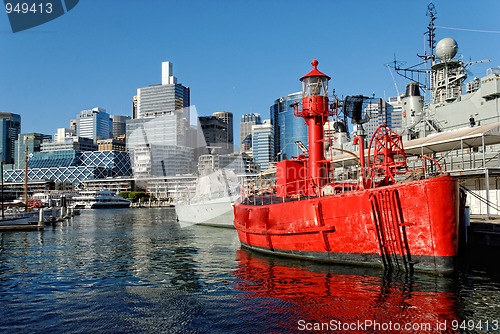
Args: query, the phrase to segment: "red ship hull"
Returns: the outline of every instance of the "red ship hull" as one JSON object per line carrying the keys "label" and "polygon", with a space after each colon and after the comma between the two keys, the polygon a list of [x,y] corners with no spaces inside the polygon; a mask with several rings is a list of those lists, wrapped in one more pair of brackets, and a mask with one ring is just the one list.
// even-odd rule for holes
{"label": "red ship hull", "polygon": [[449,176],[438,177],[369,189],[352,191],[334,195],[296,200],[270,195],[245,198],[234,205],[234,224],[243,247],[258,251],[284,256],[334,263],[354,264],[385,267],[403,267],[417,271],[441,273],[449,273],[454,270],[458,249],[458,235],[460,211],[459,185],[457,180]]}

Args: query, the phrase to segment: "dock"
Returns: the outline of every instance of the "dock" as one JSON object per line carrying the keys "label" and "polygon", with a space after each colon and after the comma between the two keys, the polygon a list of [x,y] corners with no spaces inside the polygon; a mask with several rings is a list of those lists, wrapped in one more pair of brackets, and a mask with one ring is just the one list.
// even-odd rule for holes
{"label": "dock", "polygon": [[500,247],[500,216],[475,215],[471,215],[470,220],[470,224],[467,228],[467,244],[472,246],[477,245],[491,247]]}
{"label": "dock", "polygon": [[38,216],[38,221],[32,221],[34,217],[28,218],[28,223],[24,224],[8,224],[0,225],[0,232],[28,231],[43,231],[47,225],[54,225],[59,222],[63,222],[70,219],[75,216],[79,214],[79,210],[73,209],[71,208],[55,207],[48,209],[39,211],[37,214]]}
{"label": "dock", "polygon": [[0,232],[15,231],[40,231],[44,229],[44,225],[35,225],[27,224],[25,225],[4,225],[0,226]]}

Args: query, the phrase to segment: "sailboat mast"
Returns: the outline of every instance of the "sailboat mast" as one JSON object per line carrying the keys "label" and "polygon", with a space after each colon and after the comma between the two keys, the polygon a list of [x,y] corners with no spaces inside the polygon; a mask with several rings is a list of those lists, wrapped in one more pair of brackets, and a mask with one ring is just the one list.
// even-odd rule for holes
{"label": "sailboat mast", "polygon": [[27,192],[28,184],[28,136],[25,136],[25,155],[24,159],[25,164],[24,169],[24,192],[23,196],[25,208],[25,212],[27,212],[28,206]]}

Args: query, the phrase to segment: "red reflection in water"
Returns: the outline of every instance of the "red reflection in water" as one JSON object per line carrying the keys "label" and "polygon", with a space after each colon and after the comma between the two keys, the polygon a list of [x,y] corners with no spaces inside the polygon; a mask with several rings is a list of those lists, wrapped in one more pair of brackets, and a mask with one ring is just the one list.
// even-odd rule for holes
{"label": "red reflection in water", "polygon": [[455,333],[452,325],[457,323],[456,296],[451,290],[451,280],[426,275],[410,278],[390,276],[384,276],[382,272],[363,268],[326,266],[266,257],[242,249],[237,251],[238,266],[234,273],[236,277],[236,289],[244,293],[241,298],[272,299],[260,306],[273,308],[260,311],[272,315],[280,324],[273,323],[269,325],[294,332],[397,333]]}

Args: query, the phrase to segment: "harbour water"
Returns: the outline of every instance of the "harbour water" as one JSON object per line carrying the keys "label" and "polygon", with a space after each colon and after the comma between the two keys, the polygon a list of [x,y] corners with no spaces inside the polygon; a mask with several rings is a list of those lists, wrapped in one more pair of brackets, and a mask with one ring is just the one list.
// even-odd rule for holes
{"label": "harbour water", "polygon": [[359,333],[399,332],[412,333],[475,333],[500,331],[500,272],[492,262],[485,261],[485,254],[472,254],[462,263],[460,271],[454,277],[438,277],[422,274],[406,277],[402,274],[384,274],[382,270],[317,264],[300,261],[271,258],[241,250],[235,230],[198,226],[181,226],[175,219],[175,211],[170,208],[148,209],[83,210],[81,215],[40,232],[0,232],[0,333],[302,333],[306,332]]}

